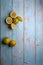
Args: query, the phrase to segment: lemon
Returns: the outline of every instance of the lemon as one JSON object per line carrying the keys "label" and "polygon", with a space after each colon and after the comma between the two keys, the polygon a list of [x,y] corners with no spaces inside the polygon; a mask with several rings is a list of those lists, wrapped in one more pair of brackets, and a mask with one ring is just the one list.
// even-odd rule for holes
{"label": "lemon", "polygon": [[15,29],[16,26],[13,22],[10,26],[12,30]]}
{"label": "lemon", "polygon": [[17,16],[17,19],[20,21],[22,21],[22,17],[21,16]]}
{"label": "lemon", "polygon": [[14,18],[16,17],[16,12],[13,12],[13,10],[10,14],[11,17]]}
{"label": "lemon", "polygon": [[19,21],[16,17],[14,20],[13,18],[13,23],[16,24],[18,24]]}
{"label": "lemon", "polygon": [[10,40],[10,38],[9,37],[5,37],[3,40],[4,45],[5,44],[9,44]]}
{"label": "lemon", "polygon": [[9,44],[10,47],[11,45],[11,47],[16,45],[16,40],[11,40]]}
{"label": "lemon", "polygon": [[11,24],[13,21],[11,17],[7,17],[9,18],[6,18],[6,22],[7,24]]}

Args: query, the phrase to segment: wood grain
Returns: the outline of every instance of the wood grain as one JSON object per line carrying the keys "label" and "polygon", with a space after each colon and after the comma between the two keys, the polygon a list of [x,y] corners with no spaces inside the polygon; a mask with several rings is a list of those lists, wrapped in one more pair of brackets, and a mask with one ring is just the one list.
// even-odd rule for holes
{"label": "wood grain", "polygon": [[[43,0],[3,0],[5,1],[1,0],[0,4],[1,2],[1,10],[0,8],[1,12],[0,17],[1,15],[0,20],[0,31],[1,29],[0,36],[0,64],[3,65],[43,65]],[[17,25],[15,30],[13,30],[13,31],[9,29],[7,24],[5,22],[6,17],[10,16],[9,15],[9,11],[10,13],[11,11],[15,11],[17,13],[17,17],[18,15],[21,16],[23,19],[23,21],[18,23],[18,25]],[[6,46],[8,45],[3,45],[2,43],[2,39],[5,37],[8,36],[9,36],[12,41],[13,39],[17,41],[17,43],[15,47],[11,47],[13,48]]]}

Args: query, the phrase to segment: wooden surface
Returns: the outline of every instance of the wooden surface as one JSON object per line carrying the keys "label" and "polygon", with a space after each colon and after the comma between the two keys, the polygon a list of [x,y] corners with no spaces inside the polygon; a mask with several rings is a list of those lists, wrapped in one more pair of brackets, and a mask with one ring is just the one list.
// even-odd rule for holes
{"label": "wooden surface", "polygon": [[[0,25],[0,35],[1,33],[0,38],[0,65],[43,65],[43,0],[1,0],[1,10]],[[17,14],[18,15],[22,16],[23,20],[22,22],[18,23],[18,25],[17,25],[15,30],[13,30],[13,31],[9,29],[7,24],[5,22],[5,18],[9,16],[9,12],[12,12],[10,11],[15,11]],[[3,45],[2,42],[1,42],[4,37],[5,37],[8,36],[12,39],[16,40],[17,42],[16,46],[11,48],[11,47],[6,46],[8,45]]]}

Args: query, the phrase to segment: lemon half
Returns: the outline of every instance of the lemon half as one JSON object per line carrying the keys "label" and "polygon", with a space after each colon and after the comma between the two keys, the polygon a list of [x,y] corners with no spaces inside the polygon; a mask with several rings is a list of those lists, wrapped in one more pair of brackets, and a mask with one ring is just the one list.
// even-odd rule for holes
{"label": "lemon half", "polygon": [[13,10],[10,14],[11,17],[14,18],[16,17],[16,12],[13,12]]}
{"label": "lemon half", "polygon": [[6,18],[6,22],[7,24],[11,24],[13,21],[11,17],[7,17],[9,18]]}

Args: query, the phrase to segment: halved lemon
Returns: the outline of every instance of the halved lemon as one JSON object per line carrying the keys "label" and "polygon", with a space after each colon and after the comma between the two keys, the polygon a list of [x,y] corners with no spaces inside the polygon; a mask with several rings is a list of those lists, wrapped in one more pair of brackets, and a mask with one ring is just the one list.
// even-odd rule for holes
{"label": "halved lemon", "polygon": [[11,12],[10,15],[13,19],[14,18],[16,17],[16,12]]}
{"label": "halved lemon", "polygon": [[12,23],[10,27],[11,27],[12,30],[17,26],[13,23]]}
{"label": "halved lemon", "polygon": [[17,19],[20,21],[22,21],[22,17],[21,16],[17,16]]}
{"label": "halved lemon", "polygon": [[6,18],[6,22],[7,24],[11,24],[13,21],[11,17],[7,17],[9,18]]}

